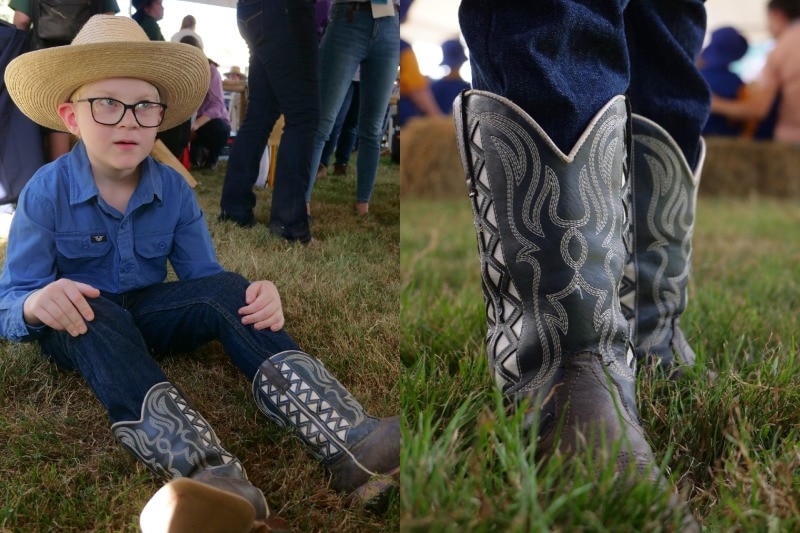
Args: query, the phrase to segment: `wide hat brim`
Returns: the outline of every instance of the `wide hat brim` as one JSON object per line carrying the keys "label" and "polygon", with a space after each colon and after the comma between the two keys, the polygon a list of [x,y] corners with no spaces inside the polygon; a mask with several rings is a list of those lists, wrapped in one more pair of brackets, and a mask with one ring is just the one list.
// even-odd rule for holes
{"label": "wide hat brim", "polygon": [[134,78],[149,82],[158,89],[162,102],[168,105],[160,132],[187,121],[200,106],[209,88],[210,76],[208,62],[202,50],[186,44],[157,41],[136,42],[126,41],[113,41],[87,44],[74,44],[22,54],[8,64],[5,74],[5,82],[11,97],[22,112],[40,125],[58,131],[67,131],[57,111],[59,104],[67,102],[75,90],[85,84],[111,78]]}

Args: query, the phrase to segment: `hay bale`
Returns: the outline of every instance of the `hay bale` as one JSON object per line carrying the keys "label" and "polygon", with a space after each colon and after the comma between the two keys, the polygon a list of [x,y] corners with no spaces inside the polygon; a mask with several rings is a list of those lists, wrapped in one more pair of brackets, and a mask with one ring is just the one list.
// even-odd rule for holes
{"label": "hay bale", "polygon": [[[701,195],[749,196],[755,194],[765,196],[785,198],[800,198],[800,145],[726,137],[707,137],[707,153],[699,191]],[[410,120],[401,130],[400,152],[401,166],[400,170],[401,196],[414,196],[430,198],[444,198],[463,197],[466,193],[465,177],[457,149],[454,124],[451,117],[421,117]]]}
{"label": "hay bale", "polygon": [[784,198],[800,198],[800,145],[773,142],[755,141],[748,139],[724,137],[708,137],[706,161],[703,169],[699,193],[705,195],[746,196],[754,194]]}
{"label": "hay bale", "polygon": [[467,193],[464,174],[456,142],[455,126],[452,117],[420,117],[410,120],[400,131],[400,186],[401,196],[413,196],[431,198],[441,198],[464,197]]}

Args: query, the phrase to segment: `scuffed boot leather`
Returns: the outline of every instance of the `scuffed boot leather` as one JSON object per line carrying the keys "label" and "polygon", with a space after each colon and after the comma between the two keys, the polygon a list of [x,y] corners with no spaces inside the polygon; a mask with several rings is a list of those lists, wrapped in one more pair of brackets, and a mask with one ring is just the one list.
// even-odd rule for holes
{"label": "scuffed boot leather", "polygon": [[682,374],[681,366],[692,366],[695,361],[695,354],[682,333],[679,323],[687,302],[697,192],[705,154],[705,145],[702,140],[696,171],[691,170],[680,148],[667,132],[656,123],[637,115],[633,115],[633,157],[631,187],[631,252],[620,292],[623,311],[631,323],[636,357],[640,364],[655,365],[671,378],[676,379]]}
{"label": "scuffed boot leather", "polygon": [[331,472],[331,488],[348,493],[348,501],[377,510],[382,510],[390,494],[397,489],[400,461],[400,434],[399,417],[377,418],[370,416],[361,405],[323,365],[320,361],[300,351],[290,350],[272,356],[268,362],[279,370],[289,385],[285,387],[270,380],[266,371],[259,370],[254,377],[253,392],[257,406],[268,417],[283,427],[291,428],[306,446],[307,450]]}
{"label": "scuffed boot leather", "polygon": [[[614,461],[616,470],[661,479],[651,448],[643,436],[636,409],[635,378],[636,363],[629,337],[629,325],[620,307],[619,288],[628,254],[625,239],[629,228],[624,204],[630,134],[625,97],[615,97],[598,112],[570,152],[564,155],[534,120],[511,101],[489,92],[472,90],[463,92],[453,104],[457,138],[473,209],[487,318],[487,352],[491,372],[512,407],[526,398],[534,408],[524,416],[526,427],[540,436],[540,454],[550,454],[558,450],[571,455],[587,452]],[[620,443],[619,453],[612,457],[615,443]]]}
{"label": "scuffed boot leather", "polygon": [[[614,460],[618,474],[630,475],[634,469],[637,478],[646,477],[658,482],[660,476],[651,447],[645,438],[634,407],[627,404],[618,387],[607,373],[598,355],[590,352],[584,352],[568,358],[549,390],[542,408],[537,455],[548,456],[558,451],[566,455],[571,455],[589,450],[602,463]],[[613,457],[607,443],[619,443],[619,449]]]}

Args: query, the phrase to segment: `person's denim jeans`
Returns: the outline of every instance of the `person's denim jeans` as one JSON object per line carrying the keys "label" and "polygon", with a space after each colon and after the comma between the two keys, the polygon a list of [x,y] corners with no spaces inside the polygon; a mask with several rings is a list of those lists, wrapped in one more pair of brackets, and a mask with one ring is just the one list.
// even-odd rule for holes
{"label": "person's denim jeans", "polygon": [[[311,238],[305,204],[305,194],[309,186],[312,150],[320,109],[318,55],[314,3],[310,0],[244,0],[237,3],[237,16],[240,31],[250,50],[248,86],[248,107],[231,149],[220,204],[222,215],[242,225],[252,225],[255,221],[253,209],[257,200],[252,189],[258,175],[260,161],[270,133],[280,114],[284,114],[285,124],[277,156],[269,226],[272,232],[291,240],[307,241]],[[318,158],[313,167],[316,172]]]}
{"label": "person's denim jeans", "polygon": [[690,164],[694,166],[698,153],[700,133],[707,119],[710,107],[710,92],[694,63],[702,45],[707,20],[702,0],[611,0],[599,1],[577,0],[538,0],[534,2],[520,2],[513,0],[462,0],[459,13],[460,23],[469,51],[473,73],[472,86],[501,95],[517,104],[539,123],[563,152],[570,150],[597,111],[615,95],[628,94],[633,111],[655,121],[667,130],[680,146]]}
{"label": "person's denim jeans", "polygon": [[63,369],[79,371],[97,398],[108,412],[111,422],[137,420],[141,412],[142,400],[153,385],[168,380],[154,357],[192,351],[211,340],[220,340],[230,358],[248,380],[252,380],[261,363],[272,355],[287,350],[299,350],[298,346],[285,331],[257,330],[251,325],[243,325],[237,309],[245,305],[245,292],[249,282],[238,274],[227,272],[198,279],[158,284],[143,290],[120,295],[104,294],[97,298],[88,299],[96,318],[88,323],[88,332],[78,337],[48,329],[39,341],[42,352]]}
{"label": "person's denim jeans", "polygon": [[399,63],[399,15],[374,19],[368,10],[351,10],[348,4],[335,4],[332,9],[328,26],[320,45],[320,83],[322,102],[322,111],[314,142],[309,186],[306,195],[306,202],[310,201],[316,173],[324,145],[330,134],[356,69],[360,63],[359,120],[359,133],[357,163],[357,180],[356,201],[368,202],[371,196],[378,167],[383,123]]}
{"label": "person's denim jeans", "polygon": [[348,89],[340,110],[335,121],[333,129],[323,148],[320,163],[324,165],[329,166],[331,156],[335,153],[335,164],[346,165],[355,146],[357,140],[358,122],[359,95],[358,91],[359,82],[353,81]]}

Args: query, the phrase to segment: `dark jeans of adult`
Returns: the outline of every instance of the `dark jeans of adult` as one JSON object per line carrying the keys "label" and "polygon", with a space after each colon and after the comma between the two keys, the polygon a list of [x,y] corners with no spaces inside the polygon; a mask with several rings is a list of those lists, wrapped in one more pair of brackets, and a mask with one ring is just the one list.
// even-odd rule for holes
{"label": "dark jeans of adult", "polygon": [[329,138],[326,142],[321,157],[321,164],[329,166],[331,156],[335,154],[334,165],[347,165],[358,138],[359,92],[359,82],[353,81],[348,90]]}
{"label": "dark jeans of adult", "polygon": [[230,124],[224,120],[219,118],[214,118],[196,130],[196,134],[190,145],[190,158],[192,165],[199,164],[200,168],[210,168],[217,164],[219,157],[227,142],[230,135]]}
{"label": "dark jeans of adult", "polygon": [[220,205],[222,218],[230,219],[245,227],[255,224],[254,208],[256,201],[252,188],[258,176],[260,161],[270,133],[280,114],[284,114],[285,124],[277,156],[269,226],[271,231],[287,239],[307,242],[311,239],[305,202],[305,194],[309,184],[312,150],[320,112],[318,57],[314,4],[312,0],[245,0],[237,3],[237,15],[240,31],[250,50],[247,111],[233,144],[227,167]]}
{"label": "dark jeans of adult", "polygon": [[189,143],[191,135],[191,120],[187,120],[186,122],[167,130],[158,133],[157,138],[161,140],[170,151],[178,160],[182,160],[184,152]]}
{"label": "dark jeans of adult", "polygon": [[705,9],[702,0],[603,0],[542,0],[534,2],[518,2],[514,0],[462,0],[459,15],[461,28],[470,51],[473,87],[495,93],[511,100],[537,121],[560,149],[568,153],[595,114],[615,95],[628,94],[633,111],[658,123],[677,141],[691,167],[697,162],[700,134],[709,114],[710,96],[707,85],[694,64],[704,38],[706,22]]}
{"label": "dark jeans of adult", "polygon": [[49,329],[39,341],[43,353],[63,369],[78,371],[107,411],[111,422],[138,420],[143,399],[152,386],[168,380],[153,355],[159,356],[192,351],[211,340],[220,340],[232,361],[242,372],[248,381],[252,381],[262,362],[274,354],[299,348],[285,331],[257,330],[251,325],[242,325],[238,309],[245,305],[245,292],[249,282],[238,274],[226,272],[198,279],[157,284],[145,289],[119,295],[103,293],[99,298],[88,299],[96,318],[87,323],[88,333],[76,337]]}

